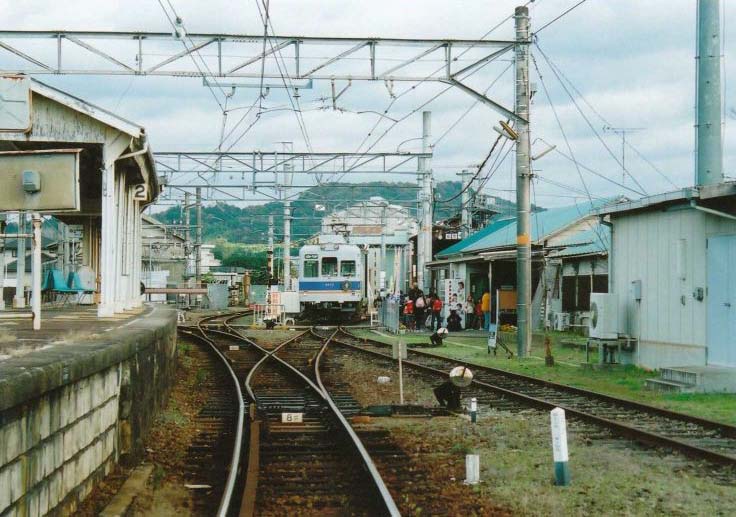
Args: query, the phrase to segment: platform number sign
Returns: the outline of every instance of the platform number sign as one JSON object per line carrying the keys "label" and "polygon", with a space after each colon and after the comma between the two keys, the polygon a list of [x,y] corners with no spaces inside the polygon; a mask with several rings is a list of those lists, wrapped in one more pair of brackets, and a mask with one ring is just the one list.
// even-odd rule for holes
{"label": "platform number sign", "polygon": [[133,186],[134,192],[134,200],[141,201],[146,201],[148,198],[148,188],[147,184],[143,183],[144,184],[137,184]]}
{"label": "platform number sign", "polygon": [[303,423],[303,413],[291,413],[285,412],[281,414],[281,423]]}

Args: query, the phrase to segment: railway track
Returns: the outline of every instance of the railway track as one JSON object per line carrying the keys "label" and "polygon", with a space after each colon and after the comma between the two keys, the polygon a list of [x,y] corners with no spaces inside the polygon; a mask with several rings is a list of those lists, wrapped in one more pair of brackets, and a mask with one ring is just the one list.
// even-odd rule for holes
{"label": "railway track", "polygon": [[[318,384],[315,361],[322,344],[321,338],[306,330],[275,346],[262,346],[238,333],[230,324],[244,313],[206,317],[197,324],[198,331],[229,363],[233,374],[245,388],[240,400],[252,403],[247,434],[247,467],[241,467],[235,458],[229,468],[230,473],[242,472],[238,484],[242,489],[239,512],[234,507],[235,485],[230,491],[229,500],[219,505],[226,510],[219,514],[262,515],[309,514],[399,515],[391,496],[361,442],[332,400]],[[283,414],[300,415],[301,422],[283,422]]]}
{"label": "railway track", "polygon": [[194,511],[201,515],[211,514],[213,506],[218,506],[217,515],[226,515],[233,496],[241,448],[244,413],[243,399],[238,380],[228,361],[220,351],[215,343],[207,337],[198,323],[196,327],[180,328],[179,332],[191,339],[202,344],[202,348],[192,350],[192,354],[201,358],[208,356],[214,359],[197,373],[202,376],[201,389],[208,394],[206,402],[195,417],[195,423],[198,433],[194,441],[187,451],[185,476],[190,484],[205,488],[203,495],[195,500]]}
{"label": "railway track", "polygon": [[[460,365],[468,366],[474,372],[474,380],[470,390],[478,390],[481,397],[483,393],[491,393],[500,404],[521,404],[542,409],[564,408],[568,416],[603,427],[618,435],[650,445],[674,449],[692,457],[731,467],[736,467],[736,427],[602,394],[492,368],[443,357],[424,351],[409,348],[408,359],[403,362],[408,367],[445,378],[452,367]],[[331,341],[336,344],[393,361],[389,345],[375,340],[365,339],[356,336],[341,328]]]}

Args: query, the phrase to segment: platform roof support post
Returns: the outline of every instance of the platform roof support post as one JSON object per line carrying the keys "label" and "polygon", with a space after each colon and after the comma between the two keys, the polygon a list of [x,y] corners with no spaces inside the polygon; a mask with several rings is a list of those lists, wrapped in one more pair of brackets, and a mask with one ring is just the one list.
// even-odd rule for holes
{"label": "platform roof support post", "polygon": [[102,207],[100,273],[100,303],[98,307],[98,316],[102,317],[114,315],[115,265],[116,245],[115,196],[115,167],[114,158],[109,157],[107,152],[104,152],[102,175]]}
{"label": "platform roof support post", "polygon": [[100,243],[100,302],[98,306],[98,317],[112,316],[116,310],[116,294],[118,269],[119,239],[119,216],[118,211],[119,199],[118,195],[119,183],[116,177],[116,159],[127,148],[129,141],[122,137],[121,133],[111,135],[103,146],[102,159],[102,190],[101,195],[102,199]]}

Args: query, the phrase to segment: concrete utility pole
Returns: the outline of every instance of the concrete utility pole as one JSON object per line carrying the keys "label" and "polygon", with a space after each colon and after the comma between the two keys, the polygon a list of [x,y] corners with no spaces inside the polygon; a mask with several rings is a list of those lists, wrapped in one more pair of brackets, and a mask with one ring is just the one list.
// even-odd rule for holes
{"label": "concrete utility pole", "polygon": [[386,251],[386,229],[387,223],[386,214],[387,202],[382,202],[380,224],[381,224],[380,247],[380,262],[379,285],[381,294],[384,294],[386,287],[386,281],[387,273],[386,260],[387,256]]}
{"label": "concrete utility pole", "polygon": [[[184,239],[185,253],[186,275],[188,276],[192,274],[191,261],[191,220],[190,214],[191,196],[190,192],[185,192],[184,203]],[[149,259],[152,252],[152,250],[149,250]]]}
{"label": "concrete utility pole", "polygon": [[[16,267],[16,289],[13,304],[13,308],[25,308],[25,302],[24,290],[25,284],[25,237],[18,237],[17,240]],[[16,233],[23,235],[26,231],[26,223],[25,225],[26,216],[24,212],[19,212],[18,225],[18,232]]]}
{"label": "concrete utility pole", "polygon": [[471,233],[472,227],[472,219],[471,190],[470,185],[474,174],[467,169],[464,169],[459,175],[461,178],[463,192],[461,198],[462,207],[461,210],[461,238],[465,238]]}
{"label": "concrete utility pole", "polygon": [[[289,291],[291,288],[291,269],[290,261],[291,255],[290,251],[291,245],[291,202],[287,200],[284,203],[284,228],[283,251],[283,279],[284,291]],[[284,163],[284,185],[290,187],[292,183],[292,165],[289,163]],[[282,142],[284,152],[293,152],[293,142]]]}
{"label": "concrete utility pole", "polygon": [[268,220],[268,238],[267,261],[267,267],[269,280],[268,281],[268,285],[270,289],[272,280],[274,276],[274,263],[273,259],[274,251],[274,219],[273,215],[269,215]]}
{"label": "concrete utility pole", "polygon": [[[429,288],[430,276],[426,270],[426,263],[432,260],[432,227],[433,223],[432,204],[432,178],[431,163],[428,158],[420,158],[419,178],[421,189],[420,193],[421,209],[421,217],[417,248],[417,283],[422,290],[428,292]],[[431,112],[423,111],[422,152],[426,153],[430,152],[431,123]]]}
{"label": "concrete utility pole", "polygon": [[696,134],[696,185],[716,184],[723,181],[722,119],[721,63],[720,0],[698,0],[697,50],[697,85]]}
{"label": "concrete utility pole", "polygon": [[520,118],[516,125],[515,130],[518,135],[516,143],[517,244],[517,354],[519,358],[525,357],[531,348],[531,264],[530,185],[531,173],[529,121],[530,108],[529,61],[530,20],[527,7],[521,6],[515,9],[516,44],[515,49],[515,69],[516,77],[515,112]]}
{"label": "concrete utility pole", "polygon": [[201,281],[201,268],[202,254],[201,250],[202,244],[202,230],[203,226],[202,215],[202,204],[201,187],[197,187],[195,192],[196,200],[196,222],[197,226],[196,231],[196,238],[195,249],[196,253],[195,258],[195,280],[198,287]]}

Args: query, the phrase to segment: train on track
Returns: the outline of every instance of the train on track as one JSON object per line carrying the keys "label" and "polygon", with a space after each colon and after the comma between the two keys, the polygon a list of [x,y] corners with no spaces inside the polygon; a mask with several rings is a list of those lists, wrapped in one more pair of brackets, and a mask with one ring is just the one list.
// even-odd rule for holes
{"label": "train on track", "polygon": [[299,272],[298,279],[301,316],[314,321],[326,320],[335,321],[344,321],[359,317],[364,301],[365,266],[363,252],[359,246],[347,243],[340,236],[321,236],[319,244],[303,245],[299,253]]}

